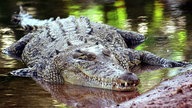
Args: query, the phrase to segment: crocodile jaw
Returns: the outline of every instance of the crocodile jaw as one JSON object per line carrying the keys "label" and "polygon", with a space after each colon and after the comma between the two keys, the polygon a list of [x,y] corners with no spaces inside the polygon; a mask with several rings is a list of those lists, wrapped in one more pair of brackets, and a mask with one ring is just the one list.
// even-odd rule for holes
{"label": "crocodile jaw", "polygon": [[75,72],[64,71],[62,74],[63,77],[65,81],[71,84],[84,86],[91,87],[106,89],[118,91],[133,91],[135,90],[137,85],[139,84],[139,80],[135,75],[130,77],[134,77],[133,80],[129,79],[131,80],[126,80],[126,81],[122,79],[117,77],[118,78],[108,78],[96,77],[96,76],[94,77],[86,75],[82,72],[79,72],[78,74]]}

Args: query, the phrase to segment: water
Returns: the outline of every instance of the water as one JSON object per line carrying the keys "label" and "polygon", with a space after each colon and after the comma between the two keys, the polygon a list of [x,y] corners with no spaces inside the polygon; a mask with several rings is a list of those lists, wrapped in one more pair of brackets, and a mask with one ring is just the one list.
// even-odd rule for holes
{"label": "water", "polygon": [[[185,11],[179,8],[178,7],[178,1],[166,2],[166,0],[136,0],[132,1],[128,0],[98,0],[100,1],[92,0],[86,0],[82,1],[74,0],[46,0],[46,2],[42,0],[27,0],[29,1],[21,0],[7,0],[5,1],[0,1],[0,50],[4,49],[24,35],[23,31],[10,23],[10,19],[12,14],[19,9],[18,6],[22,5],[27,9],[30,14],[39,19],[43,19],[47,18],[60,16],[61,17],[68,17],[69,15],[82,16],[87,16],[93,21],[104,23],[123,29],[135,31],[143,34],[148,38],[145,42],[136,48],[138,50],[146,50],[154,53],[162,57],[174,60],[178,60],[192,61],[192,48],[192,15],[190,14],[191,10],[185,7],[189,11]],[[0,53],[0,88],[1,92],[0,97],[0,107],[65,107],[69,106],[88,107],[101,107],[126,101],[153,88],[154,86],[159,84],[164,79],[174,76],[178,74],[178,68],[170,69],[161,69],[155,70],[157,67],[145,67],[132,69],[132,71],[136,72],[141,79],[141,83],[138,87],[138,91],[129,93],[121,93],[112,91],[90,88],[68,85],[52,85],[41,82],[37,82],[30,78],[21,78],[10,76],[7,73],[18,68],[26,67],[23,63],[8,56]],[[140,72],[141,70],[145,72]]]}

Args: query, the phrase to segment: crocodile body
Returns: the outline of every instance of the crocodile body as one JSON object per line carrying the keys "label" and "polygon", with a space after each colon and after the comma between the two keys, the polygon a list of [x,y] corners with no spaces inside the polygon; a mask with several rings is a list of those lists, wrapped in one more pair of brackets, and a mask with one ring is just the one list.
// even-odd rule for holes
{"label": "crocodile body", "polygon": [[72,84],[93,87],[115,90],[120,91],[129,91],[135,89],[135,87],[139,82],[139,80],[135,74],[129,71],[130,67],[140,64],[142,62],[152,65],[157,65],[165,67],[175,67],[182,66],[186,64],[185,62],[178,62],[165,59],[157,56],[149,52],[145,51],[139,51],[129,48],[144,41],[144,36],[135,32],[122,30],[116,28],[108,25],[92,22],[88,18],[84,17],[76,18],[73,16],[63,19],[58,18],[54,20],[53,19],[45,20],[41,20],[35,19],[27,13],[21,8],[20,13],[17,15],[13,16],[13,21],[17,23],[26,29],[30,29],[31,31],[11,46],[4,50],[4,53],[8,54],[15,57],[20,58],[27,66],[27,68],[15,70],[16,71],[11,72],[13,75],[20,76],[38,77],[48,82],[53,83],[62,83],[67,82]]}

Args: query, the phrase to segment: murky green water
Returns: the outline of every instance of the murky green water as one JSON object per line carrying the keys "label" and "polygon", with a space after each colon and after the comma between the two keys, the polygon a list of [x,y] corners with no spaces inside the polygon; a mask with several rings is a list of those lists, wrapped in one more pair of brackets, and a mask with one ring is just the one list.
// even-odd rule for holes
{"label": "murky green water", "polygon": [[[174,60],[179,60],[192,61],[192,28],[192,16],[190,12],[184,11],[177,7],[177,5],[169,2],[163,2],[164,0],[136,0],[132,1],[128,0],[117,0],[113,2],[115,0],[85,0],[81,1],[75,0],[45,0],[47,1],[39,0],[8,0],[4,1],[0,1],[0,50],[1,50],[7,47],[23,36],[23,31],[17,28],[13,25],[10,22],[11,15],[18,10],[18,5],[23,5],[28,11],[31,14],[35,17],[41,19],[60,16],[61,17],[68,17],[69,15],[82,16],[87,16],[93,21],[104,23],[123,29],[135,31],[144,34],[148,38],[145,42],[136,48],[138,50],[146,50],[154,53],[162,57]],[[141,73],[139,68],[133,69],[139,76],[141,80],[141,84],[139,86],[138,92],[128,93],[120,93],[111,91],[89,88],[67,85],[51,85],[38,82],[38,83],[29,78],[22,78],[7,76],[8,72],[15,69],[25,67],[21,62],[11,58],[4,54],[0,53],[0,107],[51,107],[65,107],[66,104],[75,106],[84,107],[88,106],[97,107],[106,106],[112,104],[116,104],[130,99],[152,88],[164,79],[178,74],[178,68],[172,69],[163,69],[153,70],[154,67],[143,69],[145,71]]]}

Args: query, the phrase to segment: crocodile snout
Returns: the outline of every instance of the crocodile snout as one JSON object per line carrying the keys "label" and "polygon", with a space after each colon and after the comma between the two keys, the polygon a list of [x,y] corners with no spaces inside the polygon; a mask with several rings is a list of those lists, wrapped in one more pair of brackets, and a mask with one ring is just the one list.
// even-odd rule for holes
{"label": "crocodile snout", "polygon": [[138,85],[139,83],[139,79],[136,74],[130,72],[125,74],[124,73],[121,77],[120,75],[120,79],[124,81],[130,83],[128,84],[133,84]]}
{"label": "crocodile snout", "polygon": [[136,74],[129,72],[127,73],[126,73],[122,75],[118,78],[116,82],[113,86],[113,89],[119,91],[134,91],[132,90],[136,89],[136,87],[139,83],[140,81]]}

